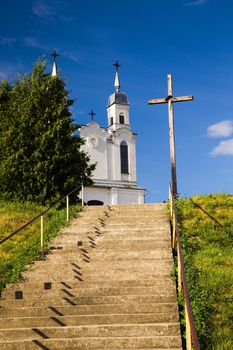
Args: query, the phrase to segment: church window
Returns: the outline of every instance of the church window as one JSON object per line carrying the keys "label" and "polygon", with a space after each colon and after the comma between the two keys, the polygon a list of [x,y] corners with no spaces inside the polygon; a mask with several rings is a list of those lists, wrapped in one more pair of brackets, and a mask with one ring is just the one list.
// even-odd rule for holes
{"label": "church window", "polygon": [[119,120],[120,124],[124,124],[124,115],[120,115],[119,118]]}
{"label": "church window", "polygon": [[110,125],[113,125],[113,117],[111,117],[110,120]]}
{"label": "church window", "polygon": [[128,165],[128,146],[126,142],[124,141],[122,141],[120,145],[120,150],[121,166],[121,173],[126,174],[130,173],[129,172]]}

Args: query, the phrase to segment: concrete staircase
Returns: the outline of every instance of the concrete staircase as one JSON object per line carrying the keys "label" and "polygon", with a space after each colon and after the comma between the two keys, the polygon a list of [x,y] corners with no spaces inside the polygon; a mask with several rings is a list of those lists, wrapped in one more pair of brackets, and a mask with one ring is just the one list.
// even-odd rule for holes
{"label": "concrete staircase", "polygon": [[173,350],[182,349],[176,297],[175,283],[171,275],[173,265],[170,238],[170,229],[164,205],[160,204],[146,205],[129,205],[88,207],[61,232],[51,243],[49,253],[45,260],[35,262],[23,276],[23,283],[8,285],[0,301],[0,350],[42,349],[46,350],[67,349],[107,349],[111,350],[122,349],[168,349]]}

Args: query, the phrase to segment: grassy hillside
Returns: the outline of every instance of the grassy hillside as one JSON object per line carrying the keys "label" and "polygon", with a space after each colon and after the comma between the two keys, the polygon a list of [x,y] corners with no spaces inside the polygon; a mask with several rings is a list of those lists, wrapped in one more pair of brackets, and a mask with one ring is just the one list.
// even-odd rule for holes
{"label": "grassy hillside", "polygon": [[196,196],[190,199],[182,199],[177,202],[179,222],[185,258],[185,265],[193,311],[200,339],[201,349],[222,350],[233,350],[233,196],[227,195],[207,195],[205,196]]}
{"label": "grassy hillside", "polygon": [[[24,270],[26,265],[34,261],[40,255],[40,220],[37,220],[35,223],[23,230],[7,241],[0,245],[0,292],[6,283],[15,282],[20,279],[20,273]],[[3,238],[21,226],[47,208],[31,203],[24,203],[0,201],[0,238]],[[44,237],[46,245],[50,239],[56,235],[61,227],[66,224],[66,211],[65,207],[60,209],[53,209],[44,216],[44,225],[45,233]],[[75,215],[80,208],[77,204],[70,207],[70,213],[71,217]]]}

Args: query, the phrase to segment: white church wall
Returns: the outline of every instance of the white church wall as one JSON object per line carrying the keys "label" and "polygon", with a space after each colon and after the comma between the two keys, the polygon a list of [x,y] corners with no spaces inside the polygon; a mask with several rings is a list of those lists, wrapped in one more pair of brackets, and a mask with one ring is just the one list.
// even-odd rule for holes
{"label": "white church wall", "polygon": [[85,143],[82,147],[82,151],[83,150],[90,155],[91,162],[96,162],[97,164],[96,168],[93,172],[92,177],[94,179],[108,179],[107,154],[107,134],[104,128],[101,128],[97,123],[93,122],[85,126],[80,128],[79,132],[81,137],[85,139]]}
{"label": "white church wall", "polygon": [[92,186],[89,187],[85,187],[84,190],[84,203],[87,203],[88,201],[95,200],[101,201],[105,204],[103,205],[107,205],[111,204],[111,190],[107,188],[99,188]]}
{"label": "white church wall", "polygon": [[100,187],[90,186],[84,188],[84,202],[87,203],[88,201],[92,201],[94,200],[103,202],[104,205],[108,205],[127,204],[129,203],[134,204],[143,204],[144,202],[144,196],[145,192],[144,189],[123,188],[117,187],[108,188]]}
{"label": "white church wall", "polygon": [[134,204],[143,204],[144,202],[144,191],[129,189],[119,189],[118,196],[118,204],[125,204],[129,203]]}

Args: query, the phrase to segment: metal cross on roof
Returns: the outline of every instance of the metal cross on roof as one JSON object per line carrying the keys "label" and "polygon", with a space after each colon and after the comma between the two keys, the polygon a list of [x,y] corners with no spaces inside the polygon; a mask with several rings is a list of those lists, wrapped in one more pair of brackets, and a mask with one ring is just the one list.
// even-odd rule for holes
{"label": "metal cross on roof", "polygon": [[122,66],[118,63],[117,59],[116,62],[112,65],[115,66],[117,72],[118,72],[118,68]]}
{"label": "metal cross on roof", "polygon": [[56,61],[56,57],[60,56],[59,55],[56,51],[55,48],[52,54],[51,52],[51,56],[53,56],[54,60],[55,63]]}
{"label": "metal cross on roof", "polygon": [[93,111],[92,109],[89,113],[90,117],[91,115],[91,119],[93,122],[93,117],[97,114],[93,112]]}

